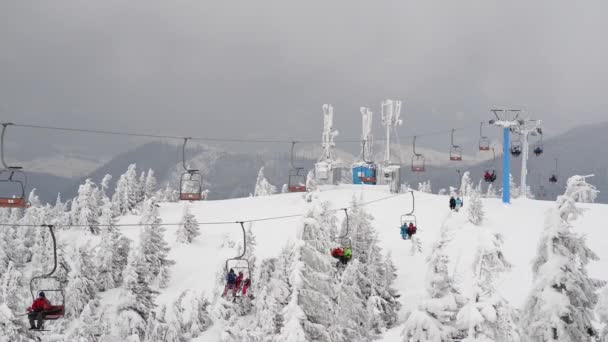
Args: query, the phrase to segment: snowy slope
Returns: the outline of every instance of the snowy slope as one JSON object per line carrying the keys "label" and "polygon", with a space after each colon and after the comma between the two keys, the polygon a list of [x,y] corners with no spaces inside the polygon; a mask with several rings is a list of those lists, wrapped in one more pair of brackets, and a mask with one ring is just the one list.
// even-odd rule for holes
{"label": "snowy slope", "polygon": [[[391,251],[393,260],[398,269],[398,278],[396,284],[402,305],[400,320],[425,297],[426,255],[438,237],[440,228],[446,226],[453,238],[448,247],[451,258],[450,272],[457,272],[465,293],[472,270],[472,261],[480,229],[491,229],[504,234],[504,253],[513,266],[512,271],[499,282],[499,292],[516,307],[521,307],[530,288],[532,278],[531,261],[536,251],[536,245],[543,227],[544,213],[554,202],[527,200],[514,200],[512,205],[504,205],[497,199],[483,199],[486,218],[481,228],[467,222],[465,209],[456,214],[449,211],[446,196],[415,192],[418,235],[423,245],[423,253],[412,255],[411,242],[402,240],[398,228],[400,216],[410,210],[412,204],[410,195],[392,197],[387,188],[380,186],[341,185],[324,187],[314,195],[321,201],[330,201],[332,208],[347,207],[354,196],[365,202],[388,198],[365,206],[366,210],[375,218],[372,223],[379,234],[380,244],[385,253]],[[171,245],[170,258],[177,262],[171,269],[172,277],[168,288],[164,289],[157,300],[157,304],[171,304],[184,289],[203,291],[215,302],[221,288],[218,280],[227,258],[235,256],[235,249],[222,245],[229,240],[239,243],[243,238],[237,221],[298,214],[304,214],[308,205],[302,195],[293,193],[261,197],[254,197],[193,203],[161,203],[160,213],[164,223],[175,223],[180,221],[184,205],[189,205],[199,222],[230,221],[236,223],[225,225],[201,225],[201,236],[191,245],[175,244],[175,227],[167,227],[166,239]],[[253,223],[252,230],[257,241],[256,255],[258,263],[265,258],[278,256],[287,241],[297,239],[302,218],[294,217]],[[602,279],[608,279],[608,249],[602,247],[608,236],[601,227],[608,215],[608,206],[597,204],[580,204],[587,210],[582,218],[574,222],[575,230],[589,235],[588,245],[600,256],[601,261],[591,264],[590,275]],[[218,340],[221,327],[216,325],[200,337],[200,341]],[[140,227],[121,227],[123,233],[136,242],[139,237]],[[385,341],[398,340],[401,326],[386,332]],[[140,218],[136,216],[122,217],[120,223],[138,223]],[[102,295],[102,302],[112,301],[114,295],[112,291]],[[63,233],[61,238],[67,244],[75,233]],[[340,221],[344,219],[342,212],[337,212]]]}

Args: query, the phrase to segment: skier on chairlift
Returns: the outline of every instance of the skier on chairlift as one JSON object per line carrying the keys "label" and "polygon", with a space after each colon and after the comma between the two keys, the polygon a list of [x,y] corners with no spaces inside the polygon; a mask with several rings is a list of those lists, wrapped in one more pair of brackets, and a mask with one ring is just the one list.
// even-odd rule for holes
{"label": "skier on chairlift", "polygon": [[[33,304],[27,309],[30,326],[30,329],[33,330],[37,329],[39,330],[43,329],[44,319],[47,314],[53,313],[55,308],[46,297],[44,292],[41,291],[38,296],[38,298],[34,300]],[[37,320],[37,325],[34,324]]]}
{"label": "skier on chairlift", "polygon": [[234,293],[234,291],[237,277],[233,269],[230,269],[228,274],[226,276],[226,285],[223,294],[223,296],[226,296],[228,292],[228,290],[233,290]]}
{"label": "skier on chairlift", "polygon": [[413,222],[410,222],[408,227],[407,234],[409,239],[411,239],[414,234],[416,234],[417,228],[414,224]]}
{"label": "skier on chairlift", "polygon": [[243,281],[244,276],[243,272],[239,272],[237,277],[235,281],[234,291],[233,291],[235,295],[241,290],[241,285]]}
{"label": "skier on chairlift", "polygon": [[402,239],[406,240],[408,237],[408,228],[407,224],[403,224],[401,227],[400,231],[402,238]]}

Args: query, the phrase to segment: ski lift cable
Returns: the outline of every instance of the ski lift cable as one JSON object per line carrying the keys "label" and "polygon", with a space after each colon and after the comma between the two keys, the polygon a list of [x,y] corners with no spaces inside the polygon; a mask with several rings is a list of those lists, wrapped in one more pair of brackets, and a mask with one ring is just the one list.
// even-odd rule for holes
{"label": "ski lift cable", "polygon": [[[199,141],[224,142],[258,143],[292,143],[295,141],[299,143],[318,143],[317,139],[292,140],[270,139],[244,139],[228,138],[206,137],[189,137],[173,135],[152,134],[123,131],[97,130],[93,129],[76,128],[27,124],[9,123],[15,127],[61,131],[68,132],[76,132],[96,134],[122,136],[127,136],[145,138],[167,139],[182,140],[186,138]],[[432,136],[446,133],[451,131],[451,129],[447,130],[433,131],[421,134],[417,132],[416,136]],[[336,143],[360,143],[362,139],[347,139],[345,140],[335,140]],[[384,141],[387,139],[374,139],[377,141]],[[415,135],[410,135],[403,138],[410,138]],[[463,129],[467,127],[460,127]]]}
{"label": "ski lift cable", "polygon": [[[276,220],[291,218],[302,217],[307,214],[292,214],[290,215],[274,216],[270,217],[258,218],[244,220],[228,221],[219,221],[199,222],[198,225],[215,225],[242,224],[252,222],[258,222]],[[53,227],[87,228],[88,227],[137,227],[146,225],[149,223],[125,223],[121,224],[79,224],[57,225],[53,225]],[[406,193],[397,194],[358,204],[350,205],[352,206],[328,210],[330,212],[335,212],[352,209],[365,206],[382,201],[405,195]],[[20,224],[0,223],[0,226],[23,227],[48,227],[48,224],[39,225],[31,224]],[[159,223],[158,226],[179,226],[183,223]]]}

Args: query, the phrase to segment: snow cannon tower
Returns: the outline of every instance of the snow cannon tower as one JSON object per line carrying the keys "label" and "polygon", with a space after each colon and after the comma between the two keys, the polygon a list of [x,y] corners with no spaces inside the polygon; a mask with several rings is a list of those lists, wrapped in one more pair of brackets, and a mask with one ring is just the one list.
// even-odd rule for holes
{"label": "snow cannon tower", "polygon": [[377,185],[377,164],[371,160],[373,153],[373,137],[372,133],[373,113],[369,108],[360,107],[360,111],[362,115],[362,144],[360,161],[354,163],[352,167],[353,180],[353,184],[362,184]]}
{"label": "snow cannon tower", "polygon": [[400,176],[401,164],[393,162],[391,159],[391,152],[390,148],[391,140],[391,131],[394,130],[395,132],[398,126],[402,125],[402,120],[400,119],[401,109],[401,101],[395,100],[395,101],[387,99],[382,102],[382,122],[386,129],[386,146],[384,160],[382,166],[382,176],[381,183],[389,185],[391,193],[399,193],[401,181]]}
{"label": "snow cannon tower", "polygon": [[336,160],[335,153],[335,143],[334,139],[339,133],[338,131],[333,129],[333,107],[329,104],[323,104],[324,126],[322,137],[322,144],[323,152],[317,163],[315,165],[315,178],[318,184],[337,184],[341,178],[343,169],[340,163]]}

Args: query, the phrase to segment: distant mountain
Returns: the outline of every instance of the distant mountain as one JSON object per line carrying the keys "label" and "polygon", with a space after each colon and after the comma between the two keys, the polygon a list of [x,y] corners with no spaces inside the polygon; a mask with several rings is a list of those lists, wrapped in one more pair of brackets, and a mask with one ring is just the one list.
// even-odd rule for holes
{"label": "distant mountain", "polygon": [[[545,153],[540,158],[530,154],[528,183],[535,194],[545,193],[544,199],[553,199],[563,191],[567,177],[574,174],[596,174],[590,181],[600,189],[599,202],[608,203],[608,154],[602,151],[603,146],[608,146],[608,122],[579,127],[544,142]],[[270,152],[248,153],[237,153],[202,145],[195,145],[186,151],[192,168],[200,169],[206,186],[210,191],[210,199],[223,199],[248,196],[253,190],[259,168],[264,166],[267,179],[279,188],[287,181],[290,164],[289,153],[278,154]],[[177,188],[183,169],[181,159],[181,145],[162,143],[148,143],[114,157],[85,177],[73,178],[59,177],[43,173],[28,173],[30,188],[37,187],[37,192],[43,201],[55,201],[57,192],[61,192],[64,198],[73,197],[80,183],[87,177],[98,183],[105,174],[112,174],[114,183],[130,164],[136,163],[139,172],[153,168],[160,183],[170,182]],[[479,182],[485,169],[496,169],[498,178],[494,185],[498,190],[502,185],[502,156],[499,150],[493,162],[490,152],[474,151],[464,151],[462,162],[451,162],[447,153],[426,149],[418,149],[427,157],[427,172],[421,174],[410,172],[411,146],[392,147],[401,152],[394,158],[402,163],[402,181],[416,188],[418,182],[430,180],[434,191],[451,186],[459,186],[459,172],[470,171],[474,181]],[[312,169],[321,149],[313,146],[298,150],[296,164],[308,170]],[[521,158],[512,158],[512,174],[518,184],[519,180]],[[558,169],[559,182],[551,185],[547,180],[554,171],[554,157],[559,158]],[[346,151],[337,151],[338,156],[349,166],[355,157]],[[376,159],[382,158],[381,150],[377,148]]]}

